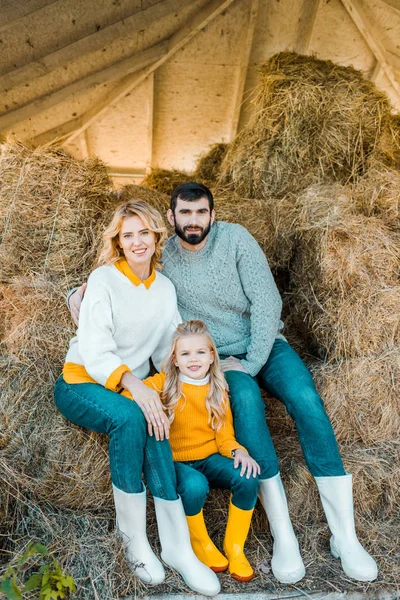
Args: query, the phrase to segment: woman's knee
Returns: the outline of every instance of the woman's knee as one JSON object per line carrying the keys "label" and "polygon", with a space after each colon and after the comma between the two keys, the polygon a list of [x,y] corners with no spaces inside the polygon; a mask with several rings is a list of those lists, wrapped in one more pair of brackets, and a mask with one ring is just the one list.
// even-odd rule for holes
{"label": "woman's knee", "polygon": [[147,429],[146,421],[142,411],[135,402],[122,396],[120,401],[113,409],[112,417],[115,428],[122,429],[146,435]]}

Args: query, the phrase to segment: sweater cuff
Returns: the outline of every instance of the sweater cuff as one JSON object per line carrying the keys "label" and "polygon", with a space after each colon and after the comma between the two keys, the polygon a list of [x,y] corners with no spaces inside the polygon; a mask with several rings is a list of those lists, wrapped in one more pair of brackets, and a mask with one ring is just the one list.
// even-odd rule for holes
{"label": "sweater cuff", "polygon": [[243,446],[239,444],[236,440],[232,440],[231,442],[225,442],[221,448],[219,448],[219,452],[224,456],[228,458],[233,458],[232,455],[232,451],[235,450],[241,449],[248,453],[247,449]]}
{"label": "sweater cuff", "polygon": [[243,366],[248,374],[253,377],[256,377],[261,369],[263,365],[259,366],[254,364],[254,363],[248,361],[245,359],[240,360],[240,361]]}
{"label": "sweater cuff", "polygon": [[122,364],[118,368],[114,370],[108,378],[105,384],[105,388],[112,391],[119,392],[121,389],[121,379],[124,373],[128,372],[131,373],[131,369],[126,365]]}

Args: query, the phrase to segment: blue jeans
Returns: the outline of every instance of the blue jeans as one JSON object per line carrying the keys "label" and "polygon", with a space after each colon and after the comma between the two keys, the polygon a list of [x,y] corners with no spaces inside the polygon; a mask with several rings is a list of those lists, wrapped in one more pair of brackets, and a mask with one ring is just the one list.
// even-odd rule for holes
{"label": "blue jeans", "polygon": [[171,449],[168,440],[157,441],[154,436],[148,435],[146,422],[142,412],[135,402],[95,383],[67,384],[61,376],[56,383],[54,393],[56,406],[67,419],[78,425],[99,433],[106,433],[109,437],[109,456],[112,481],[116,488],[128,493],[140,493],[143,489],[141,478],[143,470],[146,482],[152,495],[167,500],[177,500],[176,478]]}
{"label": "blue jeans", "polygon": [[[332,426],[324,408],[324,404],[317,392],[310,372],[297,354],[286,341],[278,339],[274,343],[270,356],[256,378],[239,371],[229,371],[225,373],[228,384],[236,436],[239,443],[246,447],[252,457],[260,464],[261,470],[260,480],[275,476],[279,471],[279,464],[265,417],[265,405],[262,399],[259,386],[284,404],[289,414],[294,420],[306,463],[313,476],[341,476],[345,472]],[[237,355],[240,360],[246,355]]]}
{"label": "blue jeans", "polygon": [[181,497],[186,516],[196,516],[203,508],[206,498],[211,488],[230,489],[232,493],[232,503],[238,508],[245,510],[250,510],[254,508],[257,499],[259,484],[258,476],[254,479],[251,475],[249,479],[240,476],[240,467],[235,469],[233,460],[218,454],[213,454],[205,459],[175,463],[178,492]]}

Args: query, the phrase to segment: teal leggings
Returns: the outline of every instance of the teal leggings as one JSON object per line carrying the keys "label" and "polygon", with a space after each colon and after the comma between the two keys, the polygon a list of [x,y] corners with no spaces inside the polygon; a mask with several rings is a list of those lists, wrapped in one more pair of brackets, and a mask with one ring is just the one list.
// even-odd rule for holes
{"label": "teal leggings", "polygon": [[234,469],[234,460],[218,454],[213,454],[204,459],[186,462],[175,462],[178,492],[181,497],[186,516],[196,516],[203,508],[206,498],[211,488],[229,489],[232,493],[232,503],[238,508],[245,510],[250,510],[254,508],[257,498],[259,483],[258,477],[246,479],[246,475],[240,476],[240,468]]}

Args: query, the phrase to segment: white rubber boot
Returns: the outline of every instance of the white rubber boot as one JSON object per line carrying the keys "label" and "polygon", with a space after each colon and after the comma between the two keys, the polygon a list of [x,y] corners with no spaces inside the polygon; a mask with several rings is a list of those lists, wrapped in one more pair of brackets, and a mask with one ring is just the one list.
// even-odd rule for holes
{"label": "white rubber boot", "polygon": [[305,574],[305,570],[299,549],[299,545],[294,533],[289,514],[285,493],[279,472],[276,476],[268,479],[260,480],[259,497],[267,516],[272,536],[274,540],[273,549],[273,555],[271,563],[272,572],[277,580],[282,583],[295,583],[301,580]]}
{"label": "white rubber boot", "polygon": [[160,541],[162,547],[161,558],[168,566],[180,574],[189,588],[200,594],[208,596],[216,596],[220,590],[220,583],[214,572],[200,561],[194,554],[190,541],[190,537],[186,518],[181,499],[169,501],[154,497],[154,501]]}
{"label": "white rubber boot", "polygon": [[162,564],[153,552],[148,541],[146,531],[146,493],[145,489],[142,493],[127,493],[117,488],[113,484],[113,490],[117,521],[117,527],[123,538],[127,560],[136,576],[145,583],[154,585],[162,583],[165,578],[165,572]]}
{"label": "white rubber boot", "polygon": [[378,570],[376,562],[366,551],[359,542],[355,531],[352,486],[352,477],[349,473],[343,476],[315,477],[327,521],[332,535],[330,539],[331,554],[336,558],[340,558],[343,570],[350,577],[359,581],[371,581],[377,578]]}

